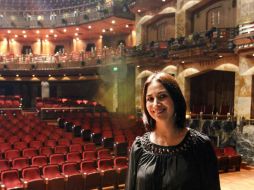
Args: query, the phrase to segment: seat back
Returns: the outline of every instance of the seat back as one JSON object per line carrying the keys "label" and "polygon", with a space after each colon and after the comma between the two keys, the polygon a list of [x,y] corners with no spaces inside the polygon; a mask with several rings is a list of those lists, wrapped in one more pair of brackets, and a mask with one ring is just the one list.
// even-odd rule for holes
{"label": "seat back", "polygon": [[95,161],[89,160],[91,161],[82,161],[80,164],[80,170],[85,173],[90,173],[97,172],[97,162]]}
{"label": "seat back", "polygon": [[113,159],[102,159],[98,160],[98,169],[102,170],[106,170],[114,168],[114,163]]}
{"label": "seat back", "polygon": [[28,158],[20,157],[18,158],[14,158],[12,161],[12,167],[13,169],[17,169],[19,170],[29,166],[29,160]]}
{"label": "seat back", "polygon": [[38,153],[36,149],[34,148],[26,148],[24,149],[23,149],[22,153],[23,157],[27,157],[30,158],[34,156],[38,155]]}
{"label": "seat back", "polygon": [[97,160],[97,158],[96,151],[84,151],[82,154],[83,161],[84,160]]}
{"label": "seat back", "polygon": [[5,170],[10,169],[10,166],[8,161],[6,160],[0,160],[0,172],[1,172]]}
{"label": "seat back", "polygon": [[111,155],[109,150],[107,149],[101,149],[103,150],[99,150],[97,153],[97,158],[100,159],[105,159],[112,158],[112,155]]}
{"label": "seat back", "polygon": [[49,159],[49,163],[52,164],[61,164],[65,162],[65,159],[64,154],[53,154],[51,155],[50,155]]}
{"label": "seat back", "polygon": [[69,152],[80,152],[80,154],[83,150],[82,149],[82,145],[80,144],[71,144],[69,147]]}
{"label": "seat back", "polygon": [[128,167],[128,158],[126,157],[116,157],[114,160],[114,166],[117,168],[121,168]]}
{"label": "seat back", "polygon": [[85,152],[86,151],[95,151],[96,150],[96,146],[95,143],[88,143],[83,146]]}
{"label": "seat back", "polygon": [[57,177],[62,177],[62,175],[60,173],[59,168],[57,164],[51,164],[44,166],[42,170],[43,176],[46,178],[51,179]]}
{"label": "seat back", "polygon": [[28,167],[23,169],[22,172],[22,177],[24,180],[29,182],[29,181],[33,180],[42,179],[40,175],[40,169],[38,167],[34,166],[30,167]]}
{"label": "seat back", "polygon": [[64,163],[62,166],[62,172],[67,175],[79,174],[80,173],[79,170],[78,164],[74,162],[67,162],[69,163]]}
{"label": "seat back", "polygon": [[33,156],[31,159],[32,166],[36,166],[41,167],[45,165],[47,165],[47,157],[44,155],[40,155],[36,156]]}
{"label": "seat back", "polygon": [[66,160],[69,162],[80,162],[82,158],[81,159],[81,154],[78,152],[71,152],[66,155]]}
{"label": "seat back", "polygon": [[20,183],[19,175],[18,174],[18,170],[14,169],[9,169],[11,170],[6,170],[1,172],[1,179],[2,183],[8,187],[10,186],[11,187],[15,186],[15,185]]}

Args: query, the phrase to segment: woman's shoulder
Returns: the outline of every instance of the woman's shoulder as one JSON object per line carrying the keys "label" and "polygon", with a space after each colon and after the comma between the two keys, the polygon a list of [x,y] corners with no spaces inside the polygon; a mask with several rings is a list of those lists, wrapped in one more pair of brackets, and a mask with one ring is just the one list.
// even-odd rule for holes
{"label": "woman's shoulder", "polygon": [[208,146],[211,146],[211,142],[209,137],[206,135],[198,131],[193,129],[189,129],[191,139],[190,137],[190,139],[194,146],[204,147],[204,148]]}

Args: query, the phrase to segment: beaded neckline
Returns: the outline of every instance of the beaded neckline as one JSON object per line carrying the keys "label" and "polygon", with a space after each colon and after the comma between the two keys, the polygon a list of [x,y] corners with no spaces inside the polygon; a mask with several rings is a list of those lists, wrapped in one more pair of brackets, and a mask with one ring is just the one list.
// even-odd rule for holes
{"label": "beaded neckline", "polygon": [[172,146],[163,146],[155,144],[151,142],[149,137],[150,137],[151,132],[149,132],[145,133],[141,139],[141,143],[146,151],[150,152],[154,154],[163,154],[172,155],[177,154],[181,152],[185,151],[190,148],[193,143],[195,144],[195,141],[193,141],[193,136],[196,134],[190,129],[186,134],[184,138],[178,145]]}

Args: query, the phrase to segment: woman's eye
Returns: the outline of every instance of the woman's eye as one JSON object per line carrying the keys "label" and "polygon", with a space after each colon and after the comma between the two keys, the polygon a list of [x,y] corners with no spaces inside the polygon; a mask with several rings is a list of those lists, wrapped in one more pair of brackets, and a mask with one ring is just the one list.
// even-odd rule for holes
{"label": "woman's eye", "polygon": [[148,97],[146,100],[148,101],[146,102],[152,102],[153,100],[153,98],[152,97]]}
{"label": "woman's eye", "polygon": [[160,94],[158,97],[158,99],[162,100],[163,99],[167,97],[167,95],[165,94]]}

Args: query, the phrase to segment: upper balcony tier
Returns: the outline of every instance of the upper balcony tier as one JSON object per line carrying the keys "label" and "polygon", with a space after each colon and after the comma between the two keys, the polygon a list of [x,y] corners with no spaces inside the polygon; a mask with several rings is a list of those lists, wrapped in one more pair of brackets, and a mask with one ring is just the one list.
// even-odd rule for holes
{"label": "upper balcony tier", "polygon": [[44,0],[40,1],[28,0],[0,0],[1,5],[0,10],[0,28],[11,29],[26,29],[49,28],[64,27],[69,26],[80,25],[104,19],[112,16],[135,20],[134,19],[134,16],[129,10],[127,6],[123,1],[116,1],[111,0],[107,1],[97,0],[85,0],[87,1],[79,0],[75,1],[65,0]]}

